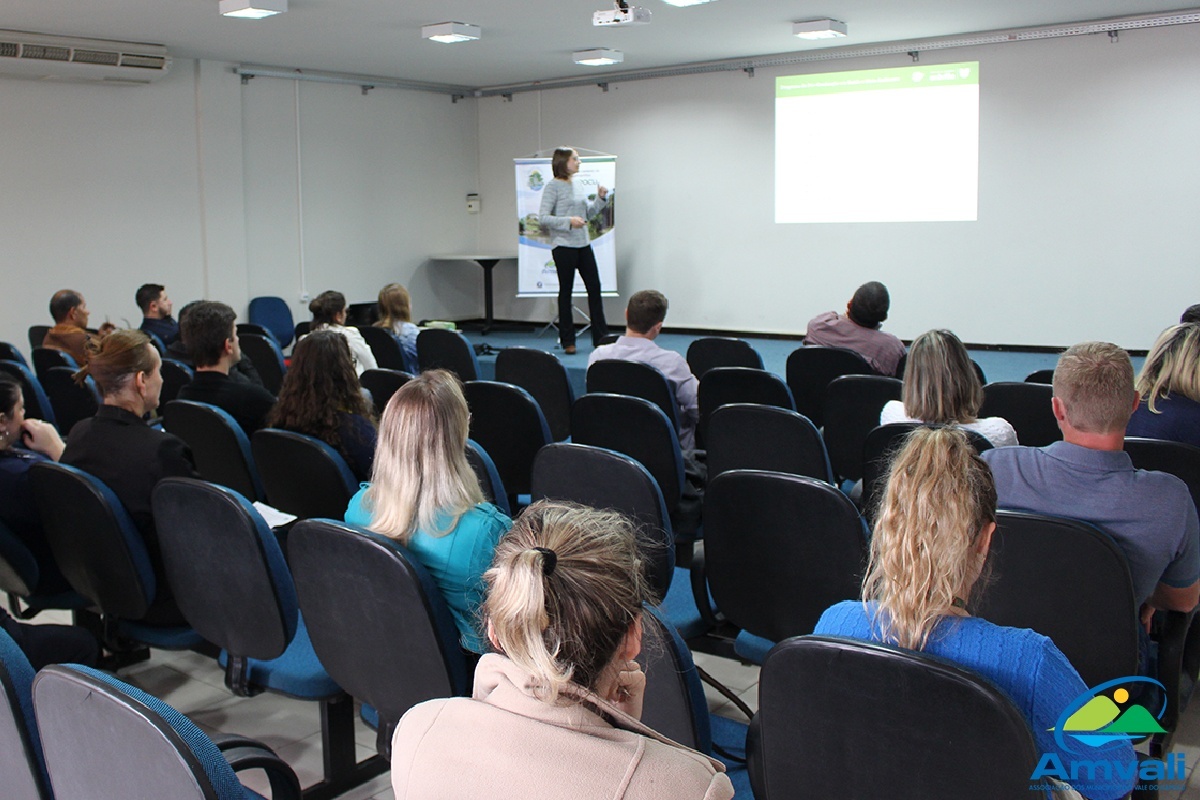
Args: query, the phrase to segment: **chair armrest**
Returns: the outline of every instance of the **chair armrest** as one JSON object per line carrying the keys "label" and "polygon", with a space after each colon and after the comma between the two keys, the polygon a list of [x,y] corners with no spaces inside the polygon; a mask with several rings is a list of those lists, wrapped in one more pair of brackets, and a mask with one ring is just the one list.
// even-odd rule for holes
{"label": "chair armrest", "polygon": [[291,767],[266,746],[247,739],[248,744],[238,744],[227,749],[221,747],[223,756],[236,773],[251,769],[262,769],[266,775],[270,784],[272,800],[301,800],[302,794],[298,779]]}
{"label": "chair armrest", "polygon": [[702,549],[694,550],[689,572],[693,597],[702,621],[711,628],[715,628],[724,621],[723,616],[712,606],[707,585],[705,566],[705,558]]}
{"label": "chair armrest", "polygon": [[[1160,723],[1169,731],[1174,730],[1195,680],[1196,635],[1188,637],[1196,618],[1196,609],[1189,612],[1161,611],[1156,614],[1152,637],[1158,642],[1157,677],[1167,690],[1167,708]],[[1189,638],[1193,640],[1192,652],[1188,652]]]}
{"label": "chair armrest", "polygon": [[757,712],[751,719],[748,727],[746,743],[747,771],[753,795],[757,798],[767,798],[763,769],[761,747],[761,721]]}

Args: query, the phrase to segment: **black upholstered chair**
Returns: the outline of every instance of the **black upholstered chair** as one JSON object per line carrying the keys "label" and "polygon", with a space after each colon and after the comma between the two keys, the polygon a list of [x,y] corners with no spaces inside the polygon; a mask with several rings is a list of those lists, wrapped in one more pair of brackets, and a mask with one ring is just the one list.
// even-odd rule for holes
{"label": "black upholstered chair", "polygon": [[820,434],[808,419],[795,411],[771,406],[735,403],[719,407],[710,418],[707,446],[708,476],[710,480],[722,472],[737,469],[765,470],[807,476],[830,483],[834,481],[828,456]]}
{"label": "black upholstered chair", "polygon": [[841,492],[827,483],[799,476],[752,470],[736,470],[722,473],[710,481],[704,497],[705,546],[701,568],[716,605],[728,622],[740,629],[734,650],[742,657],[760,664],[770,646],[788,637],[811,633],[823,611],[837,602],[858,597],[866,556],[866,532],[857,509]]}
{"label": "black upholstered chair", "polygon": [[166,358],[162,360],[161,372],[163,380],[163,385],[160,394],[160,407],[178,398],[180,391],[191,382],[194,376],[193,368],[175,359]]}
{"label": "black upholstered chair", "polygon": [[399,342],[389,330],[371,325],[364,325],[357,328],[370,348],[379,368],[404,371],[406,367]]}
{"label": "black upholstered chair", "polygon": [[31,352],[34,370],[39,380],[43,381],[48,370],[55,367],[69,368],[73,372],[78,370],[79,366],[71,355],[63,351],[39,346]]}
{"label": "black upholstered chair", "polygon": [[361,385],[371,393],[377,415],[381,415],[393,395],[405,384],[413,378],[411,374],[399,369],[379,369],[366,369],[360,376]]}
{"label": "black upholstered chair", "polygon": [[411,706],[429,699],[469,694],[471,686],[455,623],[439,589],[419,562],[400,543],[383,536],[333,520],[316,519],[299,522],[289,537],[289,556],[299,601],[316,653],[331,675],[350,694],[375,710],[378,714],[376,749],[383,758],[389,757],[393,727]]}
{"label": "black upholstered chair", "polygon": [[1021,445],[1039,447],[1045,446],[1062,439],[1062,433],[1053,412],[1051,402],[1053,391],[1051,385],[1029,382],[999,382],[984,385],[984,401],[978,413],[979,417],[1002,417],[1013,426]]}
{"label": "black upholstered chair", "polygon": [[[894,423],[872,429],[865,440],[863,450],[863,481],[860,506],[869,522],[872,523],[885,485],[887,471],[892,459],[902,446],[909,433],[922,426],[918,423]],[[992,448],[990,441],[976,431],[962,430],[978,453]]]}
{"label": "black upholstered chair", "polygon": [[1194,503],[1200,511],[1200,448],[1185,443],[1137,437],[1126,437],[1124,441],[1124,451],[1128,453],[1135,468],[1166,472],[1177,477],[1187,484]]}
{"label": "black upholstered chair", "polygon": [[1024,380],[1026,382],[1035,383],[1052,384],[1054,369],[1042,369],[1029,373]]}
{"label": "black upholstered chair", "polygon": [[305,320],[296,323],[294,327],[294,336],[296,341],[309,333],[312,325],[311,320]]}
{"label": "black upholstered chair", "polygon": [[271,296],[261,296],[250,299],[248,311],[249,322],[267,328],[272,334],[281,348],[285,348],[290,345],[294,337],[298,336],[292,313],[287,303],[283,298]]}
{"label": "black upholstered chair", "polygon": [[0,360],[4,360],[13,361],[28,366],[28,362],[20,350],[14,345],[8,342],[0,342]]}
{"label": "black upholstered chair", "polygon": [[755,797],[764,800],[801,796],[922,800],[930,798],[973,798],[977,800],[1009,800],[1027,795],[1038,754],[1028,723],[1006,695],[987,680],[967,670],[916,652],[870,643],[825,637],[805,636],[787,640],[772,650],[761,669],[759,707],[749,735],[750,774]]}
{"label": "black upholstered chair", "polygon": [[24,653],[6,631],[0,628],[0,769],[4,782],[4,796],[10,800],[53,800],[49,778],[45,770],[41,741],[32,706],[32,688],[35,672]]}
{"label": "black upholstered chair", "polygon": [[749,343],[741,339],[730,337],[701,337],[692,341],[687,350],[686,358],[690,371],[700,381],[710,369],[721,367],[744,367],[763,370],[763,364],[761,356]]}
{"label": "black upholstered chair", "polygon": [[596,361],[587,369],[586,386],[588,394],[599,393],[617,394],[643,398],[657,405],[667,417],[678,435],[680,428],[678,406],[674,390],[664,374],[655,367],[638,362],[614,359]]}
{"label": "black upholstered chair", "polygon": [[516,507],[516,495],[528,494],[534,458],[539,449],[553,440],[545,419],[535,399],[521,387],[492,381],[470,381],[464,384],[464,394],[471,412],[470,438],[482,446],[494,462],[500,477],[510,496],[510,505]]}
{"label": "black upholstered chair", "polygon": [[700,380],[698,391],[699,419],[697,427],[697,443],[701,448],[707,444],[707,426],[713,412],[724,405],[734,403],[749,403],[776,407],[795,411],[795,404],[790,390],[784,381],[774,374],[764,370],[744,367],[716,367],[706,372],[704,378]]}
{"label": "black upholstered chair", "polygon": [[235,490],[251,501],[267,499],[251,450],[250,440],[237,422],[223,409],[209,404],[184,400],[173,400],[162,407],[164,428],[184,441],[191,449],[197,472],[206,480]]}
{"label": "black upholstered chair", "polygon": [[322,517],[342,518],[350,500],[358,489],[358,484],[342,456],[327,444],[313,437],[276,429],[261,429],[252,436],[251,448],[269,505],[299,518]]}
{"label": "black upholstered chair", "polygon": [[320,703],[325,773],[318,789],[333,797],[385,770],[387,763],[374,759],[356,765],[353,741],[353,702],[325,670],[315,654],[300,612],[292,577],[275,535],[244,497],[224,487],[191,478],[165,478],[155,489],[151,500],[166,569],[183,615],[206,640],[222,648],[221,660],[228,689],[245,698],[267,690]]}
{"label": "black upholstered chair", "polygon": [[90,603],[87,599],[72,590],[51,555],[47,553],[40,556],[0,520],[0,589],[7,597],[12,615],[18,618],[31,618],[43,609],[63,609],[76,610],[86,608]]}
{"label": "black upholstered chair", "polygon": [[644,644],[637,660],[642,666],[646,677],[641,722],[674,741],[701,752],[711,754],[712,746],[709,711],[700,678],[688,647],[673,626],[655,609],[647,607],[643,614]]}
{"label": "black upholstered chair", "polygon": [[665,504],[657,483],[647,469],[634,458],[612,450],[575,443],[558,443],[545,446],[538,453],[533,465],[531,500],[548,499],[569,501],[596,508],[617,510],[634,520],[643,543],[643,553],[646,563],[646,577],[659,598],[664,597],[670,587],[675,565],[674,536]]}
{"label": "black upholstered chair", "polygon": [[31,351],[38,348],[42,347],[46,335],[52,326],[42,325],[33,325],[28,328],[27,335]]}
{"label": "black upholstered chair", "polygon": [[52,367],[43,372],[42,385],[50,401],[59,430],[65,438],[78,422],[94,416],[103,401],[95,381],[90,375],[86,376],[82,385],[75,383],[74,376],[76,370],[68,367]]}
{"label": "black upholstered chair", "polygon": [[269,779],[273,800],[301,800],[300,785],[291,767],[263,744],[239,736],[226,741],[224,751],[186,717],[162,701],[102,671],[76,665],[53,665],[39,672],[33,683],[32,696],[55,800],[89,800],[93,798],[171,798],[175,800],[246,800],[258,796],[239,782],[237,771],[262,768]]}
{"label": "black upholstered chair", "polygon": [[479,367],[472,345],[460,332],[441,329],[431,328],[422,330],[417,336],[417,351],[419,367],[422,371],[438,368],[446,369],[454,373],[464,382],[477,380],[479,376]]}
{"label": "black upholstered chair", "polygon": [[573,389],[565,368],[554,354],[530,348],[512,347],[501,350],[497,356],[495,367],[495,379],[500,382],[509,383],[525,389],[538,403],[550,429],[553,441],[562,441],[570,437],[570,410],[575,398]]}
{"label": "black upholstered chair", "polygon": [[879,426],[881,411],[888,401],[901,399],[902,383],[899,379],[876,375],[847,375],[833,379],[826,388],[825,401],[825,424],[822,433],[834,473],[843,480],[857,481],[863,477],[863,446],[870,431]]}
{"label": "black upholstered chair", "polygon": [[824,425],[824,402],[826,387],[837,377],[851,374],[870,375],[878,374],[861,355],[852,350],[835,347],[803,346],[793,351],[786,361],[786,381],[793,394],[797,410],[809,418],[819,428]]}
{"label": "black upholstered chair", "polygon": [[511,510],[506,489],[493,460],[484,448],[478,442],[468,439],[466,451],[467,460],[478,480],[486,502],[490,502],[505,514],[511,516]]}
{"label": "black upholstered chair", "polygon": [[243,336],[239,335],[240,348],[249,358],[259,374],[265,388],[274,395],[278,395],[286,372],[286,368],[283,355],[279,345],[272,337],[253,334]]}
{"label": "black upholstered chair", "polygon": [[0,360],[0,371],[9,375],[21,385],[25,408],[25,417],[39,419],[56,425],[56,420],[52,406],[40,382],[32,371],[25,364],[12,361]]}
{"label": "black upholstered chair", "polygon": [[236,332],[240,336],[248,334],[267,336],[275,339],[277,344],[279,344],[279,340],[271,330],[264,325],[252,322],[240,322],[235,325]]}

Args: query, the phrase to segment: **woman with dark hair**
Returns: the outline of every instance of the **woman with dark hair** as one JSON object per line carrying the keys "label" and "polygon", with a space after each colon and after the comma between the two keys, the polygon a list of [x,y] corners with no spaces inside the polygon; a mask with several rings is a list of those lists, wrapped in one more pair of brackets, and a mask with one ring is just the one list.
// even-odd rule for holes
{"label": "woman with dark hair", "polygon": [[294,348],[290,367],[284,378],[277,402],[268,418],[268,425],[316,437],[339,451],[358,480],[369,479],[376,443],[376,429],[370,406],[363,394],[346,338],[334,329],[322,329],[305,336]]}
{"label": "woman with dark hair", "polygon": [[145,333],[137,330],[118,330],[102,339],[88,341],[89,361],[75,376],[80,383],[89,375],[95,379],[104,401],[95,416],[77,423],[70,433],[61,461],[91,474],[107,485],[126,508],[142,536],[159,584],[155,599],[143,621],[154,624],[184,624],[184,618],[177,608],[165,574],[151,509],[151,492],[162,478],[176,476],[197,478],[190,450],[182,440],[160,429],[150,427],[143,418],[158,407],[162,385],[161,358]]}
{"label": "woman with dark hair", "polygon": [[539,225],[550,233],[550,242],[559,283],[558,302],[558,320],[560,341],[568,355],[576,353],[572,295],[576,270],[580,273],[587,291],[593,345],[597,347],[608,333],[604,312],[598,268],[590,242],[588,219],[598,214],[608,201],[608,188],[601,186],[597,187],[595,196],[588,195],[590,189],[572,181],[572,177],[579,171],[581,160],[573,148],[560,147],[555,150],[552,159],[553,179],[546,184],[542,196],[539,217]]}
{"label": "woman with dark hair", "polygon": [[398,283],[390,283],[380,291],[377,304],[380,316],[375,325],[389,331],[399,341],[406,370],[414,374],[420,371],[418,362],[416,345],[419,329],[412,321],[410,294],[404,286]]}
{"label": "woman with dark hair", "polygon": [[322,330],[330,330],[344,337],[348,345],[356,375],[360,375],[368,369],[376,369],[378,365],[373,353],[359,331],[355,328],[346,326],[347,312],[347,303],[344,295],[336,291],[326,291],[314,298],[309,305],[309,309],[312,314],[311,332]]}
{"label": "woman with dark hair", "polygon": [[633,525],[623,515],[560,502],[540,501],[528,507],[496,547],[494,561],[484,576],[488,589],[483,609],[488,637],[495,652],[483,656],[475,671],[473,697],[431,700],[411,708],[397,725],[392,744],[392,781],[396,798],[422,798],[624,798],[628,800],[728,800],[734,791],[721,763],[666,738],[640,722],[646,678],[635,658],[642,649],[644,604],[650,599]]}

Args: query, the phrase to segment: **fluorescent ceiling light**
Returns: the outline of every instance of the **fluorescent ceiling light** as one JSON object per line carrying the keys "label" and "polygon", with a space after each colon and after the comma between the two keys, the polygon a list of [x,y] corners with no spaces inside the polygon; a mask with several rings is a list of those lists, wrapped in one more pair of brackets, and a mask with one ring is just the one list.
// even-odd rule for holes
{"label": "fluorescent ceiling light", "polygon": [[421,33],[423,38],[443,43],[454,43],[478,40],[481,36],[481,28],[477,26],[460,22],[445,22],[422,26]]}
{"label": "fluorescent ceiling light", "polygon": [[703,4],[714,1],[712,0],[663,0],[666,4],[678,7],[685,7]]}
{"label": "fluorescent ceiling light", "polygon": [[622,62],[624,57],[623,52],[604,48],[573,52],[574,63],[581,65],[594,66],[606,66]]}
{"label": "fluorescent ceiling light", "polygon": [[287,0],[219,0],[219,10],[222,15],[235,18],[254,19],[259,19],[288,11]]}
{"label": "fluorescent ceiling light", "polygon": [[842,38],[848,36],[846,23],[830,19],[819,19],[797,22],[793,23],[793,35],[802,39],[811,40]]}

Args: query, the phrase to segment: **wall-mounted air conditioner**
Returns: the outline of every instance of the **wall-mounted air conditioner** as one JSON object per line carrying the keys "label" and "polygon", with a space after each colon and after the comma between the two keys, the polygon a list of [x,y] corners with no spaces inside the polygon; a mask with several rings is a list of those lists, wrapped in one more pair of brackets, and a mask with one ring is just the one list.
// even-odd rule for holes
{"label": "wall-mounted air conditioner", "polygon": [[172,60],[163,45],[64,37],[15,31],[0,30],[0,76],[19,77],[43,80],[100,82],[122,84],[147,84],[158,80],[169,72]]}

